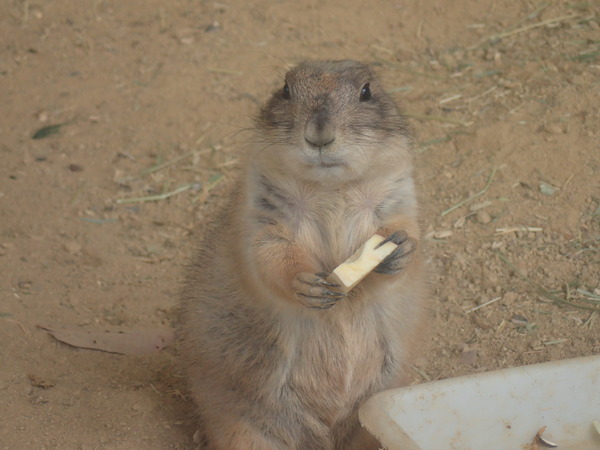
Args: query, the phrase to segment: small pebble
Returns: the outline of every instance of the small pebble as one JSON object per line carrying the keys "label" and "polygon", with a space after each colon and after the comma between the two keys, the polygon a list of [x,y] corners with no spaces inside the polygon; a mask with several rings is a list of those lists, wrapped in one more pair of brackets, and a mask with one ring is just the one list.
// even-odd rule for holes
{"label": "small pebble", "polygon": [[464,226],[466,220],[466,216],[462,216],[454,223],[453,227],[456,229],[461,228]]}
{"label": "small pebble", "polygon": [[482,224],[487,224],[491,222],[491,217],[486,211],[480,210],[477,214],[477,221]]}
{"label": "small pebble", "polygon": [[436,239],[445,239],[453,235],[453,232],[450,230],[439,230],[441,231],[436,231],[433,236]]}
{"label": "small pebble", "polygon": [[486,201],[484,202],[479,203],[472,205],[469,209],[470,211],[475,212],[483,209],[493,204],[492,203],[491,201]]}
{"label": "small pebble", "polygon": [[565,133],[564,132],[564,128],[561,124],[557,123],[553,123],[545,126],[545,128],[548,133],[556,135]]}
{"label": "small pebble", "polygon": [[72,240],[67,242],[64,245],[65,250],[69,253],[73,255],[81,254],[82,248],[81,244],[76,241]]}
{"label": "small pebble", "polygon": [[518,295],[514,292],[506,292],[504,295],[502,300],[504,304],[509,305],[513,304],[518,297]]}
{"label": "small pebble", "polygon": [[79,172],[83,171],[83,167],[77,164],[70,164],[68,167],[68,169],[72,172]]}

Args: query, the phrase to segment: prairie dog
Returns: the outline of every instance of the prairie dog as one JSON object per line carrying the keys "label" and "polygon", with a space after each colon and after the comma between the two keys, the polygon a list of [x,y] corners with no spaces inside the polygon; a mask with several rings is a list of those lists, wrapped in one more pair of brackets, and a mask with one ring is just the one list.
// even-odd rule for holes
{"label": "prairie dog", "polygon": [[[356,410],[369,395],[400,383],[420,328],[425,291],[425,273],[420,252],[416,201],[412,176],[411,135],[402,116],[369,67],[353,61],[304,62],[287,72],[283,87],[274,92],[257,116],[254,134],[243,157],[240,176],[226,207],[210,227],[189,266],[181,302],[179,335],[190,387],[210,449],[265,449],[330,450],[379,448],[360,427]],[[376,232],[400,246],[348,294],[343,294],[325,277]]]}

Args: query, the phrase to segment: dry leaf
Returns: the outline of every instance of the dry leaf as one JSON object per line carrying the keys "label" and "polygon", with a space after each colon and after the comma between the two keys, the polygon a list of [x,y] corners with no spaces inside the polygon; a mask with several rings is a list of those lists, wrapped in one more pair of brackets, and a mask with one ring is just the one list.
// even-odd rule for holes
{"label": "dry leaf", "polygon": [[36,387],[42,389],[48,389],[54,387],[54,383],[51,381],[46,380],[38,376],[33,374],[28,374],[28,378],[32,387]]}
{"label": "dry leaf", "polygon": [[77,347],[129,355],[140,355],[155,352],[163,349],[174,341],[174,331],[170,329],[140,330],[132,331],[92,331],[82,330],[78,328],[72,329],[38,325],[38,327],[47,331],[55,338],[64,343]]}

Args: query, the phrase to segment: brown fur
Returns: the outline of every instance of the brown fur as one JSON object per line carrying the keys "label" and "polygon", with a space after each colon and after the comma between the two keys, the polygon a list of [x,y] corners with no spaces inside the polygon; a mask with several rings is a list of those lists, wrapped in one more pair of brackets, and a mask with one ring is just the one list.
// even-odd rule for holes
{"label": "brown fur", "polygon": [[[179,333],[190,386],[211,449],[377,449],[377,444],[361,430],[357,417],[358,406],[373,393],[399,384],[419,332],[425,288],[412,175],[411,137],[400,113],[368,67],[351,61],[303,63],[285,75],[290,94],[276,91],[257,117],[256,141],[249,145],[242,164],[242,172],[227,207],[211,226],[189,268],[182,298]],[[403,247],[407,254],[395,255],[402,269],[396,274],[372,273],[345,297],[336,296],[335,287],[313,284],[304,283],[307,274],[329,273],[376,232],[386,235],[404,230],[409,237]],[[305,141],[305,126],[312,119],[311,135],[335,133],[335,140],[318,148]],[[373,96],[361,101],[366,86]]]}

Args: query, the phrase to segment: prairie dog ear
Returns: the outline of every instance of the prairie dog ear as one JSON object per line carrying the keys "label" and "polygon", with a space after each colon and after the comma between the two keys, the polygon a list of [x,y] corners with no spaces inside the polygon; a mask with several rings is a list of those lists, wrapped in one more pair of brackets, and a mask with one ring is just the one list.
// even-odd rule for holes
{"label": "prairie dog ear", "polygon": [[335,269],[328,278],[328,280],[341,286],[343,292],[348,292],[354,287],[372,271],[388,256],[399,246],[393,242],[387,242],[380,246],[381,243],[386,239],[376,233],[370,238],[352,255]]}

